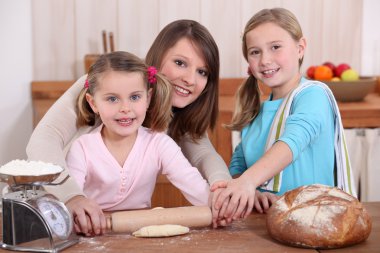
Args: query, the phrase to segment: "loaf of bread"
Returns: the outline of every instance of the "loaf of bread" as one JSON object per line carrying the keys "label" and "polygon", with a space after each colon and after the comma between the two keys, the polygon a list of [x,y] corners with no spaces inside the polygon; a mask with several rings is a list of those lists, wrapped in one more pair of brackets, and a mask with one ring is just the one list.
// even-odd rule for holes
{"label": "loaf of bread", "polygon": [[315,185],[303,186],[287,192],[276,202],[272,205],[267,214],[267,228],[270,236],[279,241],[294,246],[321,249],[338,248],[356,244],[367,239],[371,231],[372,223],[368,213],[360,202],[354,197],[337,188],[322,185],[314,184]]}

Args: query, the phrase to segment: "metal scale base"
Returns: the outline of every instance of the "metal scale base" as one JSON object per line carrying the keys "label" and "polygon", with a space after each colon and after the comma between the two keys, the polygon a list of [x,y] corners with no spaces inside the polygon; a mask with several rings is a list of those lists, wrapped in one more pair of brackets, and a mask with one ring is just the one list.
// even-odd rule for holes
{"label": "metal scale base", "polygon": [[[2,199],[2,220],[3,240],[1,244],[1,248],[8,250],[30,252],[58,252],[79,242],[79,238],[73,230],[73,222],[71,214],[63,203],[58,201],[56,197],[42,190],[38,190],[42,184],[57,185],[51,183],[52,179],[47,182],[43,182],[36,180],[37,184],[32,183],[24,184],[9,184],[12,190],[17,189],[17,190],[4,195]],[[67,178],[60,183],[61,185]],[[16,182],[13,178],[11,181]]]}

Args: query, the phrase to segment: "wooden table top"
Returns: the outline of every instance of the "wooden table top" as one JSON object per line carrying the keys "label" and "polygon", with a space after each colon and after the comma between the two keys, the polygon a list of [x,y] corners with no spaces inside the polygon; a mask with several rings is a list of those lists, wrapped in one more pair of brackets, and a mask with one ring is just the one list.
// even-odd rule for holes
{"label": "wooden table top", "polygon": [[[136,238],[128,234],[111,234],[95,237],[81,237],[79,243],[64,250],[65,253],[74,252],[161,252],[169,253],[176,252],[253,252],[286,252],[290,253],[295,252],[326,252],[330,253],[345,252],[379,252],[380,246],[380,202],[370,202],[364,204],[371,216],[373,224],[372,231],[369,238],[363,243],[345,248],[327,251],[292,247],[282,244],[272,239],[267,232],[265,222],[265,214],[259,214],[255,213],[249,216],[246,220],[235,222],[229,227],[217,229],[208,228],[196,229],[191,229],[189,234],[179,236],[164,238]],[[10,252],[5,250],[0,249],[0,252]]]}

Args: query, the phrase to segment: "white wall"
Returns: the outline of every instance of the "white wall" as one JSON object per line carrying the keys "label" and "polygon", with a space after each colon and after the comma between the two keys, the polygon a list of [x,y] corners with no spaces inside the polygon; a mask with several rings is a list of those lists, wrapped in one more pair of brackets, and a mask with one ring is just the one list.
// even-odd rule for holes
{"label": "white wall", "polygon": [[32,79],[32,45],[31,0],[0,0],[0,32],[1,36],[0,43],[0,111],[1,118],[0,123],[0,165],[17,158],[26,159],[25,147],[32,131],[32,111],[30,87],[30,83]]}

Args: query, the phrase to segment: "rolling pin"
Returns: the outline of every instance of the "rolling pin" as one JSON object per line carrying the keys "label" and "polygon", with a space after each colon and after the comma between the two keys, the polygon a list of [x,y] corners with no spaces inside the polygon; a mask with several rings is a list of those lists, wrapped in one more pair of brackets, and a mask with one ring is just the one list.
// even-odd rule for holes
{"label": "rolling pin", "polygon": [[109,216],[107,218],[107,229],[117,233],[131,233],[143,227],[153,225],[160,225],[171,224],[180,225],[188,227],[201,227],[210,226],[212,222],[212,216],[210,208],[206,206],[188,206],[184,207],[167,208],[143,210],[123,211],[114,212]]}

